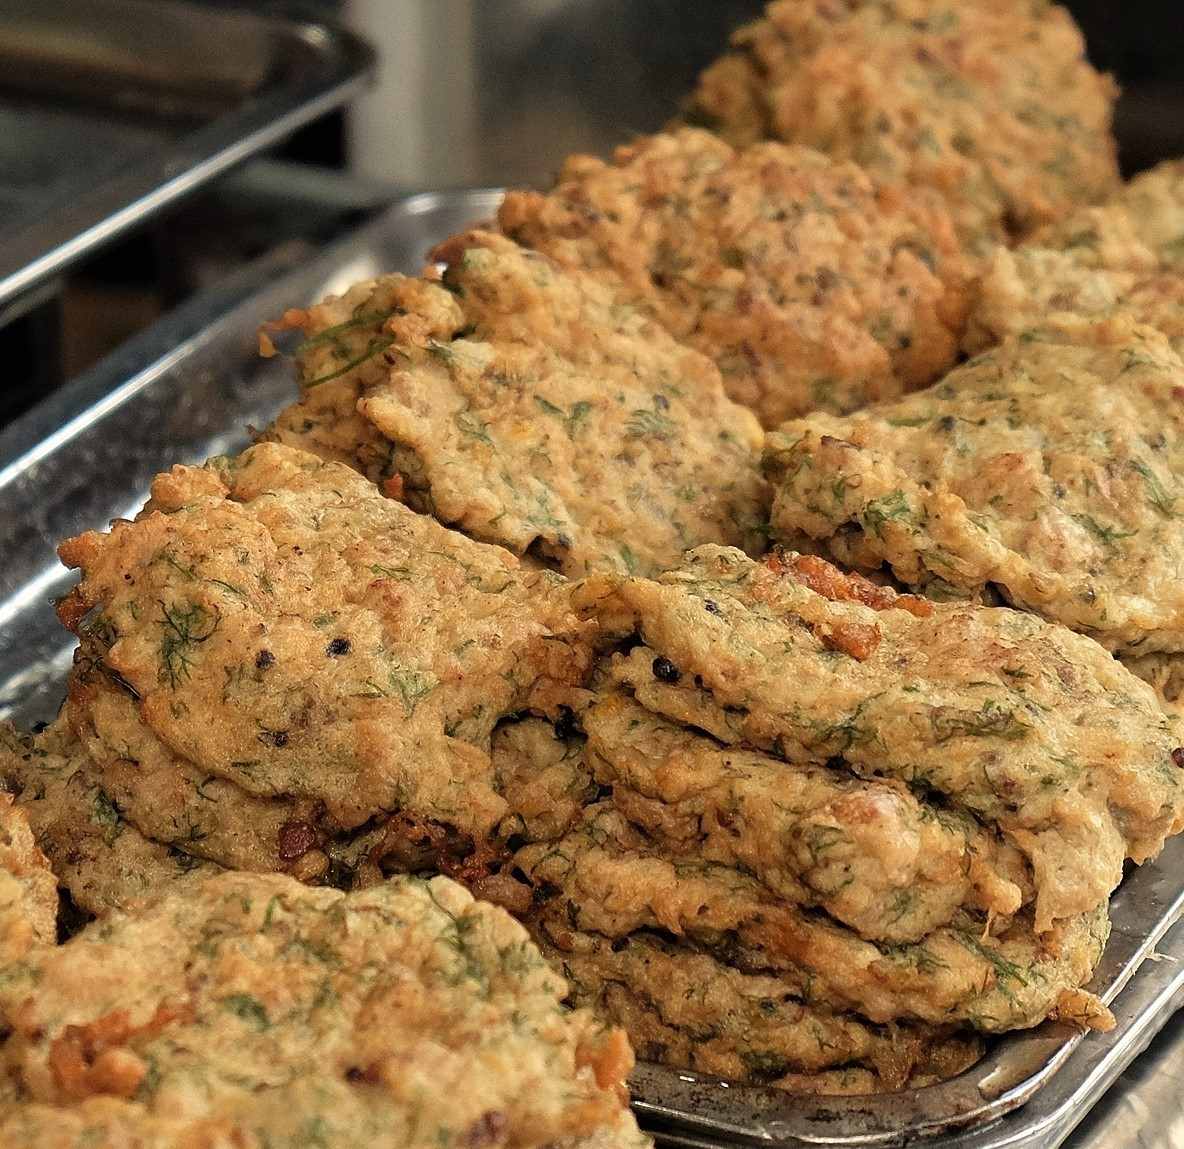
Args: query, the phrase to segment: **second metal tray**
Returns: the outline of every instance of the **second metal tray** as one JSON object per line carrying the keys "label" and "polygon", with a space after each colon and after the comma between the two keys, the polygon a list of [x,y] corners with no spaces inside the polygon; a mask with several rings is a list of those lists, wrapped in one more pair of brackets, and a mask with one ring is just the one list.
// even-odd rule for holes
{"label": "second metal tray", "polygon": [[359,90],[374,60],[370,49],[345,31],[251,12],[158,0],[0,0],[0,307],[121,232],[348,99]]}
{"label": "second metal tray", "polygon": [[[136,511],[154,474],[179,461],[196,461],[245,446],[250,424],[261,425],[296,394],[290,365],[257,357],[258,323],[385,270],[417,271],[432,243],[494,212],[500,192],[480,191],[416,196],[312,259],[296,257],[258,289],[234,286],[217,299],[198,299],[131,343],[89,375],[60,391],[0,435],[0,714],[25,723],[53,717],[74,644],[57,622],[48,603],[72,581],[56,561],[57,541]],[[633,1082],[636,1108],[670,1145],[890,1146],[908,1143],[969,1149],[1053,1149],[1168,1019],[1184,995],[1184,926],[1172,928],[1184,907],[1184,837],[1171,841],[1159,860],[1133,871],[1112,900],[1113,933],[1093,987],[1112,1006],[1120,1022],[1114,1032],[1084,1037],[1053,1025],[999,1039],[981,1063],[950,1082],[891,1096],[867,1098],[794,1097],[778,1090],[743,1087],[651,1065],[640,1065]]]}

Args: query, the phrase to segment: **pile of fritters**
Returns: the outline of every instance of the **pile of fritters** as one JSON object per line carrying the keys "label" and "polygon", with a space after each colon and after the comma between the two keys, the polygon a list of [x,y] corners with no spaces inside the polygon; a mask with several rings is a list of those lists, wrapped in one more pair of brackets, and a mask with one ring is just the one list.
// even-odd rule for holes
{"label": "pile of fritters", "polygon": [[1080,204],[1095,202],[1118,187],[1118,174],[1110,128],[1115,86],[1086,63],[1083,38],[1066,10],[1048,0],[772,0],[762,19],[736,32],[732,50],[704,72],[688,107],[688,115],[739,146],[768,138],[814,147],[836,158],[855,161],[874,174],[937,193],[948,202],[962,238],[975,252],[1023,235]]}
{"label": "pile of fritters", "polygon": [[[834,1094],[895,1090],[957,1075],[994,1035],[1052,1020],[1105,1029],[1114,1019],[1087,987],[1108,938],[1107,902],[1128,863],[1150,860],[1184,825],[1184,728],[1170,703],[1184,688],[1182,451],[1184,183],[1175,164],[1118,187],[1109,132],[1112,85],[1089,67],[1069,16],[1042,0],[778,0],[702,78],[689,110],[722,134],[680,126],[620,148],[610,161],[573,156],[550,192],[510,192],[494,222],[443,242],[422,276],[386,275],[264,326],[262,353],[294,348],[301,394],[244,454],[159,475],[141,515],[61,545],[82,580],[58,611],[80,641],[61,716],[36,736],[0,727],[0,776],[18,804],[0,806],[1,1135],[54,1144],[289,1144],[404,1144],[618,1146],[638,1141],[619,1100],[630,1053],[740,1081]],[[56,947],[52,882],[40,850],[91,927]],[[516,914],[533,937],[458,887]]]}
{"label": "pile of fritters", "polygon": [[306,886],[285,875],[192,875],[167,885],[133,913],[115,911],[58,947],[51,929],[57,901],[52,876],[29,848],[29,829],[19,809],[0,809],[0,880],[24,891],[0,908],[5,967],[0,990],[0,1143],[13,1146],[168,1149],[181,1145],[239,1149],[488,1146],[638,1149],[645,1144],[625,1106],[624,1080],[633,1062],[626,1037],[586,1013],[559,1010],[565,988],[517,923],[445,878],[392,880],[352,894]]}

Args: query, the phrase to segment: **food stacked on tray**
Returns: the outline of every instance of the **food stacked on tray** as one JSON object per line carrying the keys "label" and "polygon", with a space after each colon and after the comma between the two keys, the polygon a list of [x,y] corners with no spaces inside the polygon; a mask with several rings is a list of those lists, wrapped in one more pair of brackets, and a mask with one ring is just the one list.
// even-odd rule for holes
{"label": "food stacked on tray", "polygon": [[[1172,347],[1184,186],[1171,165],[1120,187],[1108,132],[1111,85],[1088,67],[1069,17],[1046,3],[778,1],[703,78],[688,111],[720,132],[682,125],[622,148],[610,161],[573,157],[550,193],[511,192],[495,221],[442,242],[423,276],[387,275],[264,326],[265,354],[294,341],[301,393],[245,453],[159,475],[140,516],[62,543],[61,558],[83,576],[58,613],[80,640],[61,717],[42,733],[4,732],[5,823],[0,1134],[50,1144],[617,1146],[639,1142],[622,1100],[631,1057],[812,1093],[878,1093],[950,1078],[973,1063],[991,1036],[1053,1020],[1104,1030],[1114,1019],[1086,987],[1108,939],[1107,901],[1124,874],[1184,828],[1184,726],[1176,713],[1184,600],[1177,586],[1184,499],[1177,487],[1184,363]],[[56,945],[53,884],[40,851],[88,925]]]}

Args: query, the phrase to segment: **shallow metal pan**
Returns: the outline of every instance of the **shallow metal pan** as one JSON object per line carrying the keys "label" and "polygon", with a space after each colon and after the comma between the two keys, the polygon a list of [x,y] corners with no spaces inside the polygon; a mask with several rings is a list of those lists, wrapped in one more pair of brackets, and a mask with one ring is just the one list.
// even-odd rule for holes
{"label": "shallow metal pan", "polygon": [[[500,192],[476,192],[417,195],[315,257],[300,249],[284,254],[213,296],[203,296],[133,341],[87,376],[66,387],[0,435],[0,714],[28,723],[53,716],[74,643],[58,624],[48,603],[72,581],[55,560],[54,545],[68,536],[136,511],[154,474],[172,464],[236,450],[295,393],[290,364],[257,357],[258,323],[385,270],[417,271],[433,241],[493,214]],[[892,1096],[873,1098],[796,1098],[775,1090],[745,1088],[653,1066],[639,1066],[634,1082],[637,1110],[669,1145],[880,1146],[919,1144],[967,1149],[1053,1149],[1163,1025],[1184,996],[1184,926],[1172,928],[1184,907],[1184,838],[1172,840],[1159,860],[1132,872],[1112,901],[1113,933],[1093,987],[1112,1006],[1120,1022],[1115,1032],[1084,1037],[1051,1025],[998,1040],[981,1063],[951,1082]]]}
{"label": "shallow metal pan", "polygon": [[374,61],[370,49],[346,31],[234,9],[206,8],[165,0],[0,0],[0,310],[22,293],[240,161],[280,141],[297,128],[347,101],[360,89]]}

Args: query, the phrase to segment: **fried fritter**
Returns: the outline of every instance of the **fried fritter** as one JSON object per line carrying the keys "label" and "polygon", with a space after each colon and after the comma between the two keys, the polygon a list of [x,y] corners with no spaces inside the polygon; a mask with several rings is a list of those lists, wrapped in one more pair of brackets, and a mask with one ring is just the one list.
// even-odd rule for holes
{"label": "fried fritter", "polygon": [[[600,700],[583,718],[597,780],[612,787],[612,806],[647,832],[670,860],[689,859],[735,867],[755,877],[781,898],[796,904],[820,907],[865,938],[893,942],[914,941],[948,922],[963,904],[1001,915],[1016,913],[1023,902],[1027,876],[1023,857],[987,832],[971,817],[922,802],[901,782],[861,780],[823,765],[795,765],[757,752],[723,746],[704,735],[661,719],[620,693]],[[652,670],[670,676],[673,668],[658,660]]]}
{"label": "fried fritter", "polygon": [[[1091,976],[1110,932],[1105,905],[1062,921],[1042,939],[1022,917],[995,922],[963,913],[914,944],[869,943],[824,915],[811,914],[780,900],[742,871],[704,861],[666,859],[608,804],[588,808],[583,824],[560,842],[526,847],[517,856],[517,864],[547,898],[541,920],[611,939],[624,938],[641,930],[666,932],[728,957],[728,965],[784,977],[787,988],[841,1011],[851,1010],[876,1023],[911,1021],[932,1025],[967,1024],[988,1033],[1034,1026],[1059,1012],[1063,1000],[1081,1021],[1081,987]],[[1111,1028],[1114,1019],[1097,1001],[1088,1015],[1098,1028]]]}
{"label": "fried fritter", "polygon": [[768,428],[815,407],[843,413],[929,383],[953,364],[963,309],[961,260],[948,218],[940,202],[878,186],[855,164],[834,162],[811,149],[767,143],[739,152],[707,132],[685,129],[619,147],[610,164],[589,156],[569,157],[551,193],[509,192],[499,214],[500,226],[513,238],[552,257],[564,266],[589,272],[632,301],[679,339],[716,360],[730,397],[753,410]]}
{"label": "fried fritter", "polygon": [[351,462],[392,495],[472,536],[535,557],[571,575],[603,569],[647,573],[675,565],[684,549],[706,541],[738,545],[755,552],[762,546],[768,499],[757,460],[763,437],[751,414],[728,400],[711,360],[681,345],[637,308],[588,275],[560,270],[553,262],[493,233],[473,232],[454,238],[434,254],[448,264],[442,283],[386,276],[288,321],[308,335],[302,358],[305,396],[276,421],[271,437]]}
{"label": "fried fritter", "polygon": [[1167,836],[1184,829],[1184,775],[1180,725],[1161,710],[1152,691],[1092,641],[1026,613],[965,603],[929,603],[847,576],[813,556],[777,556],[757,564],[733,549],[706,547],[690,553],[687,567],[658,580],[587,580],[580,593],[584,606],[618,634],[638,634],[644,643],[613,659],[610,673],[648,709],[709,733],[721,742],[754,745],[795,763],[832,763],[865,778],[886,777],[906,782],[927,800],[948,804],[994,826],[1027,857],[1033,868],[1037,932],[1102,905],[1121,878],[1124,857],[1142,861],[1157,854]]}
{"label": "fried fritter", "polygon": [[941,191],[966,242],[980,246],[1017,237],[1083,203],[1097,202],[1118,187],[1118,174],[1110,125],[1116,86],[1086,63],[1083,37],[1065,8],[1040,0],[774,0],[761,19],[735,33],[732,51],[702,74],[688,117],[715,129],[737,146],[768,137],[811,146],[837,158],[857,161],[875,175]]}
{"label": "fried fritter", "polygon": [[492,751],[495,786],[506,801],[510,811],[503,832],[506,837],[517,835],[529,842],[552,840],[561,836],[575,822],[595,791],[595,781],[585,760],[582,741],[563,732],[564,720],[554,724],[535,718],[504,724],[494,733]]}
{"label": "fried fritter", "polygon": [[1120,315],[1154,328],[1166,336],[1177,355],[1184,351],[1184,275],[1172,271],[1146,275],[1134,271],[1097,268],[1082,260],[1076,251],[1062,251],[1025,245],[1013,250],[997,248],[974,288],[964,347],[972,354],[1030,330],[1037,329],[1060,314],[1099,319]]}
{"label": "fried fritter", "polygon": [[781,977],[740,971],[703,952],[644,932],[614,941],[549,922],[547,928],[555,936],[540,939],[542,952],[569,982],[573,1002],[626,1029],[639,1058],[753,1084],[771,1084],[801,1092],[822,1093],[847,1092],[873,1093],[919,1086],[956,1075],[978,1059],[982,1045],[973,1035],[936,1032],[903,1024],[881,1027],[804,1000]]}
{"label": "fried fritter", "polygon": [[323,851],[324,838],[360,831],[397,814],[430,835],[441,825],[473,845],[481,842],[509,811],[495,787],[489,753],[492,730],[504,715],[530,709],[557,717],[568,687],[582,681],[592,660],[592,626],[575,618],[563,580],[547,571],[525,571],[507,551],[471,542],[389,499],[354,471],[275,444],[261,444],[238,458],[174,471],[155,480],[152,502],[138,519],[63,544],[64,561],[83,570],[82,583],[60,607],[64,619],[84,635],[65,706],[68,722],[82,737],[99,773],[148,834],[229,865],[266,869]]}
{"label": "fried fritter", "polygon": [[0,784],[11,787],[40,847],[44,850],[56,876],[79,908],[96,916],[113,908],[128,909],[186,873],[199,869],[217,870],[197,857],[148,839],[126,817],[109,794],[76,738],[60,722],[35,738],[19,734],[8,725],[0,725]]}
{"label": "fried fritter", "polygon": [[633,1058],[620,1030],[606,1030],[588,1014],[560,1011],[565,985],[546,965],[520,925],[447,880],[398,879],[354,894],[305,887],[284,875],[227,874],[183,879],[134,916],[115,911],[59,948],[39,950],[32,959],[35,989],[0,993],[15,1026],[0,1055],[17,1095],[0,1109],[0,1138],[5,1144],[174,1146],[180,1143],[255,1149],[317,1145],[329,1147],[548,1146],[597,1137],[601,1146],[645,1145],[624,1108],[624,1080]]}
{"label": "fried fritter", "polygon": [[1028,244],[1036,249],[1060,251],[1079,267],[1105,271],[1137,273],[1142,279],[1161,272],[1172,275],[1184,272],[1184,161],[1169,161],[1135,177],[1100,206],[1079,208],[1055,223],[1049,224],[1032,235]]}
{"label": "fried fritter", "polygon": [[1184,161],[1171,159],[1131,179],[1110,201],[1124,210],[1142,242],[1153,250],[1162,268],[1184,271]]}
{"label": "fried fritter", "polygon": [[1184,650],[1184,584],[1179,577],[1184,535],[1175,475],[1184,471],[1184,417],[1178,396],[1184,384],[1184,363],[1158,333],[1124,319],[1090,322],[1067,319],[1028,331],[968,363],[928,390],[842,420],[818,414],[786,425],[770,444],[765,464],[775,486],[774,531],[817,538],[840,562],[863,571],[887,564],[900,582],[915,588],[941,587],[972,596],[993,585],[1009,601],[1090,635],[1117,654]]}
{"label": "fried fritter", "polygon": [[45,856],[37,846],[25,812],[18,806],[14,806],[11,795],[0,792],[0,967],[5,976],[36,947],[55,944],[58,906],[57,884]]}

